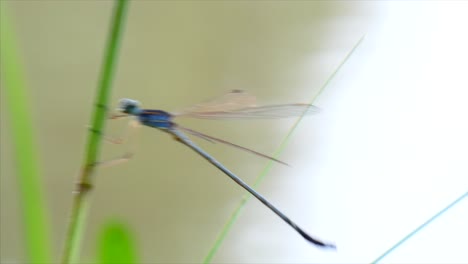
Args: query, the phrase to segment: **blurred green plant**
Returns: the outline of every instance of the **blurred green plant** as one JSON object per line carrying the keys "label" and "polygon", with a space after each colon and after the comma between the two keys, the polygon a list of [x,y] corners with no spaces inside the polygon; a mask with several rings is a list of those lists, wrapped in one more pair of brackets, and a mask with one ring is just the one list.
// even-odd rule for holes
{"label": "blurred green plant", "polygon": [[62,258],[62,263],[74,263],[79,261],[78,258],[82,234],[83,236],[87,209],[89,205],[89,194],[92,187],[92,178],[99,153],[102,136],[101,134],[107,115],[107,107],[111,91],[114,74],[116,67],[119,48],[129,0],[116,0],[106,50],[97,91],[95,104],[93,104],[94,110],[92,114],[92,120],[86,148],[84,162],[81,172],[78,177],[71,213],[70,222],[68,226]]}
{"label": "blurred green plant", "polygon": [[17,180],[19,189],[19,198],[22,215],[22,227],[25,246],[25,251],[26,259],[21,261],[28,263],[51,263],[50,250],[51,246],[46,216],[48,215],[43,199],[43,194],[41,190],[41,179],[38,158],[38,150],[34,138],[34,127],[28,100],[28,92],[26,86],[26,80],[16,43],[14,31],[10,23],[6,7],[7,3],[1,0],[0,5],[0,59],[2,83],[3,100],[6,106],[5,114],[8,120],[11,133],[11,142],[13,149],[13,155],[16,165]]}
{"label": "blurred green plant", "polygon": [[[247,203],[253,196],[247,193],[242,198],[225,224],[219,233],[216,239],[208,253],[205,257],[203,261],[204,264],[210,263],[224,241],[227,235],[238,218],[243,209]],[[309,103],[312,104],[315,100],[329,84],[333,79],[345,63],[351,56],[357,48],[362,42],[365,36],[362,36],[360,40],[359,40],[326,81],[315,96],[311,99]],[[288,144],[292,135],[302,120],[304,116],[300,116],[290,129],[286,136],[283,139],[272,157],[278,158]],[[271,169],[274,163],[272,161],[268,161],[266,165],[256,178],[253,187],[256,188],[264,179]]]}
{"label": "blurred green plant", "polygon": [[117,221],[114,220],[107,223],[103,228],[99,238],[98,245],[98,254],[97,263],[104,264],[129,264],[138,263],[137,258],[137,254],[135,249],[135,245],[132,233],[128,226]]}

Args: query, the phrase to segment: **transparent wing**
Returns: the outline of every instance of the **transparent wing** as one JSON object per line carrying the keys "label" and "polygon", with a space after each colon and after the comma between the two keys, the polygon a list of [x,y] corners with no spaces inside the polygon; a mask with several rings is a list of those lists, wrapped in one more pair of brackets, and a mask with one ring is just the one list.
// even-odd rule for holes
{"label": "transparent wing", "polygon": [[231,111],[247,107],[252,107],[256,105],[256,100],[255,96],[251,95],[246,92],[242,90],[232,90],[222,95],[198,104],[192,106],[181,111],[182,112],[174,113],[177,115],[182,115],[192,113],[214,112],[225,111]]}
{"label": "transparent wing", "polygon": [[180,112],[172,113],[174,116],[198,118],[203,119],[257,119],[280,118],[299,116],[303,114],[313,114],[319,112],[319,108],[308,104],[286,104],[259,106],[256,106],[256,98],[253,96],[241,90],[234,90],[217,98],[194,106],[186,109]]}
{"label": "transparent wing", "polygon": [[267,159],[289,166],[288,164],[282,161],[275,158],[259,152],[253,150],[233,143],[217,138],[210,136],[194,130],[178,125],[175,127],[180,130],[188,133],[192,135],[206,140],[213,143],[217,143],[216,142],[220,143],[236,148]]}

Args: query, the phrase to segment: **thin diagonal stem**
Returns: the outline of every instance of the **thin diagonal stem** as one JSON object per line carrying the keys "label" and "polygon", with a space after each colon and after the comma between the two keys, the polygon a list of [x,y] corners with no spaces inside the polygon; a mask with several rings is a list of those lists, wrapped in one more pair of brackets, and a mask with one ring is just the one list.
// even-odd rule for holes
{"label": "thin diagonal stem", "polygon": [[391,253],[424,228],[432,222],[438,218],[450,209],[452,208],[464,199],[468,197],[468,192],[466,192],[440,211],[430,218],[425,222],[412,231],[407,235],[390,248],[377,258],[373,261],[370,263],[377,263],[379,262]]}
{"label": "thin diagonal stem", "polygon": [[[246,203],[253,197],[249,194],[245,194],[218,235],[212,247],[202,262],[206,264],[211,262],[213,258],[216,253],[234,224],[238,218]],[[352,49],[342,61],[320,89],[318,93],[311,99],[310,104],[313,102],[328,85],[345,63],[350,57],[362,42],[364,38],[364,35],[356,44]],[[304,115],[301,115],[295,123],[291,128],[288,133],[284,138],[279,146],[272,157],[278,158],[288,144],[291,137],[293,133],[298,126],[302,119]],[[253,185],[254,188],[258,186],[271,169],[274,163],[269,161],[261,172],[256,179]]]}
{"label": "thin diagonal stem", "polygon": [[62,257],[62,263],[68,263],[77,262],[81,242],[81,238],[83,234],[85,221],[89,198],[89,191],[92,186],[92,177],[97,158],[99,154],[101,138],[101,134],[107,114],[106,107],[108,103],[114,75],[119,47],[128,4],[128,0],[116,0],[114,10],[108,42],[100,79],[98,87],[95,105],[95,110],[92,117],[92,126],[89,134],[85,157],[83,166],[76,183],[76,189],[74,193],[72,209]]}

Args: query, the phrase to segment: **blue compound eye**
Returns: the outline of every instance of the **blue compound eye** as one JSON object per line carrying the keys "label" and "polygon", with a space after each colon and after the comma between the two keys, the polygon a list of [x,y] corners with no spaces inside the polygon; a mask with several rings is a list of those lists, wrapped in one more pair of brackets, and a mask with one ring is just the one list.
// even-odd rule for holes
{"label": "blue compound eye", "polygon": [[131,114],[135,113],[135,111],[139,109],[139,107],[140,103],[137,101],[132,99],[124,98],[119,101],[119,104],[118,111],[120,111],[124,113]]}

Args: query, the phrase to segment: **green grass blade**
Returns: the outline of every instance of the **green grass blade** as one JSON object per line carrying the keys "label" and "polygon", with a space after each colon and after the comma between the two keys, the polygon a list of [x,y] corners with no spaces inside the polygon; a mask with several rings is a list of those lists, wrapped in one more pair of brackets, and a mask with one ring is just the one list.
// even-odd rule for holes
{"label": "green grass blade", "polygon": [[[222,229],[208,253],[203,261],[204,264],[211,263],[214,256],[223,242],[245,206],[246,203],[253,197],[249,194],[245,194],[232,214]],[[345,63],[350,57],[362,42],[364,38],[364,35],[356,44],[338,66],[334,72],[332,73],[316,95],[310,100],[310,105],[315,100],[328,85]],[[278,158],[288,144],[291,137],[293,133],[296,129],[301,121],[303,117],[302,115],[294,124],[291,128],[288,133],[283,139],[281,143],[275,152],[273,156],[274,158]],[[259,174],[256,179],[253,185],[254,188],[260,184],[271,169],[274,163],[270,160]]]}
{"label": "green grass blade", "polygon": [[39,171],[37,149],[34,139],[34,128],[31,113],[27,99],[29,96],[26,88],[25,79],[20,59],[15,41],[14,33],[10,23],[8,15],[5,9],[7,3],[1,0],[0,7],[0,59],[2,82],[4,86],[2,89],[6,108],[6,113],[10,125],[14,158],[16,165],[17,180],[19,188],[19,197],[23,223],[23,231],[27,263],[50,263],[50,247],[51,247],[46,217],[46,208],[43,199],[43,194],[41,190],[41,179]]}
{"label": "green grass blade", "polygon": [[98,244],[98,259],[97,263],[104,264],[130,264],[137,263],[137,257],[133,236],[129,228],[125,225],[116,221],[112,221],[105,225],[100,236]]}
{"label": "green grass blade", "polygon": [[66,236],[64,249],[62,257],[62,263],[71,263],[77,261],[84,227],[89,198],[89,191],[92,186],[92,177],[100,148],[101,139],[101,135],[107,115],[107,107],[110,95],[116,64],[119,47],[128,5],[128,0],[116,0],[114,10],[110,31],[100,79],[98,86],[96,98],[92,115],[92,124],[88,138],[84,161],[80,175],[78,177],[75,195],[74,194],[71,216]]}

